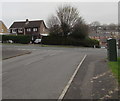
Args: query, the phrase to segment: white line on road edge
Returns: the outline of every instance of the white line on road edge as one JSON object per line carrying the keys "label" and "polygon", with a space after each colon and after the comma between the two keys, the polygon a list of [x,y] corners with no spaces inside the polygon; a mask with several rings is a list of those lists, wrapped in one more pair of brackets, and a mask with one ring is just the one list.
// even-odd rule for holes
{"label": "white line on road edge", "polygon": [[64,97],[66,93],[72,82],[80,67],[85,59],[87,55],[85,54],[82,60],[77,67],[75,71],[67,84],[63,90],[57,101],[62,101],[62,100]]}

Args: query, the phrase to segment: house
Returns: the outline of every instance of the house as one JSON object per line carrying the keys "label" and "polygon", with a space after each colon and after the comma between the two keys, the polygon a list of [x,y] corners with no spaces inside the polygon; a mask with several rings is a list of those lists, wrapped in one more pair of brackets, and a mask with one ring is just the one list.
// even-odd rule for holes
{"label": "house", "polygon": [[18,35],[30,35],[34,37],[40,37],[42,34],[44,36],[45,34],[45,36],[49,34],[48,29],[45,24],[43,20],[41,20],[29,21],[27,18],[26,21],[21,21],[15,22],[11,25],[9,29],[10,31],[10,33]]}
{"label": "house", "polygon": [[89,37],[93,39],[99,40],[101,47],[106,47],[107,41],[107,39],[112,38],[118,39],[117,38],[119,34],[117,33],[119,33],[116,26],[116,29],[113,30],[108,27],[104,28],[103,26],[99,26],[96,28],[92,27],[94,26],[89,26]]}
{"label": "house", "polygon": [[95,39],[99,41],[100,43],[101,48],[102,47],[106,47],[107,41],[108,38],[112,38],[112,35],[109,33],[89,33],[89,37],[92,39]]}
{"label": "house", "polygon": [[0,34],[5,34],[6,33],[7,35],[8,31],[8,30],[5,24],[1,21],[0,22]]}

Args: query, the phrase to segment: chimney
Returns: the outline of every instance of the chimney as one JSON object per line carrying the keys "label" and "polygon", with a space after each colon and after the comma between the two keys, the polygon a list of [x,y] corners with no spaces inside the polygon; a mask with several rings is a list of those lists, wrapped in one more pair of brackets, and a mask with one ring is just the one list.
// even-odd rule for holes
{"label": "chimney", "polygon": [[27,18],[25,24],[27,25],[29,22],[29,20]]}
{"label": "chimney", "polygon": [[26,22],[29,22],[28,18],[27,20],[26,18]]}

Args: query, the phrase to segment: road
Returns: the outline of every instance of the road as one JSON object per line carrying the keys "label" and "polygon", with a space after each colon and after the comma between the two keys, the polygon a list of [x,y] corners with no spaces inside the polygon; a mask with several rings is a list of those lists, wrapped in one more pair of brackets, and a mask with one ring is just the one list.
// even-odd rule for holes
{"label": "road", "polygon": [[[37,45],[28,45],[20,46],[14,45],[8,46],[10,45],[6,45],[2,47],[4,48],[18,50],[28,50],[32,52],[31,54],[27,54],[22,56],[11,58],[12,59],[3,60],[2,67],[3,67],[2,74],[3,74],[2,81],[3,86],[2,87],[2,94],[3,99],[58,99],[74,72],[81,61],[85,55],[89,56],[89,58],[96,55],[97,56],[101,56],[102,53],[102,59],[106,59],[106,49],[102,49],[84,48],[74,48],[52,47],[41,47]],[[84,72],[80,75],[85,76]],[[86,80],[89,78],[85,79]]]}

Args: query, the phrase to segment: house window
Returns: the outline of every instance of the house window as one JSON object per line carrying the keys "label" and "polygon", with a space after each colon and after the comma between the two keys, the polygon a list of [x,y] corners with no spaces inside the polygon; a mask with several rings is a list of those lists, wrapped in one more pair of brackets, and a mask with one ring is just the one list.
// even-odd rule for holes
{"label": "house window", "polygon": [[1,29],[2,34],[4,31],[4,29]]}
{"label": "house window", "polygon": [[33,31],[36,32],[39,30],[37,28],[33,28]]}
{"label": "house window", "polygon": [[18,29],[19,34],[20,33],[23,33],[23,29]]}
{"label": "house window", "polygon": [[27,32],[31,32],[31,28],[27,28]]}
{"label": "house window", "polygon": [[12,29],[12,33],[16,33],[16,29]]}

